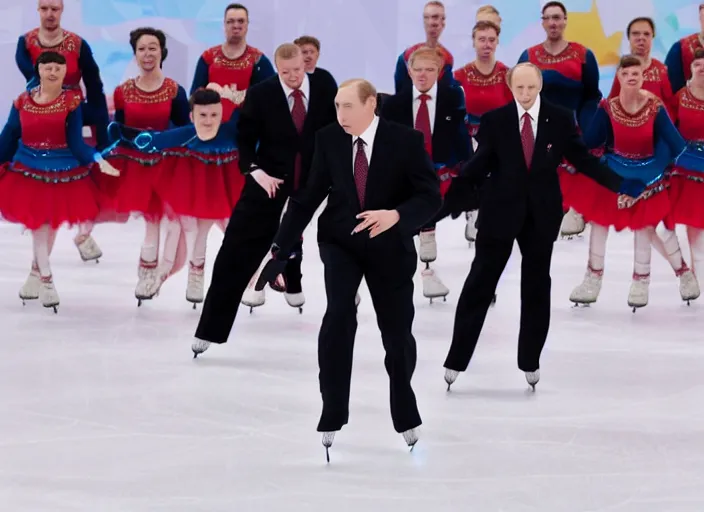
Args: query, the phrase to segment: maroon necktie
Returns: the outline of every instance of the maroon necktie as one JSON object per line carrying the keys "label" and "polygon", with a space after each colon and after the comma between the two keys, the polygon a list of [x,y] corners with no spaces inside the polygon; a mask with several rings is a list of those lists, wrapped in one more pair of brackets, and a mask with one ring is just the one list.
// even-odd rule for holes
{"label": "maroon necktie", "polygon": [[354,161],[354,179],[361,209],[364,210],[365,204],[365,190],[369,166],[367,157],[365,151],[365,142],[359,137],[356,142],[357,146],[357,149]]}
{"label": "maroon necktie", "polygon": [[531,122],[532,118],[526,111],[522,117],[521,139],[526,165],[529,171],[530,170],[534,148],[535,140]]}
{"label": "maroon necktie", "polygon": [[432,159],[432,138],[430,118],[427,102],[431,97],[427,94],[421,94],[419,98],[421,102],[416,117],[414,128],[422,133],[424,137],[425,150]]}
{"label": "maroon necktie", "polygon": [[[303,92],[299,89],[295,89],[291,94],[294,100],[291,113],[294,124],[299,135],[302,134],[306,115],[306,111],[303,99],[304,97]],[[294,190],[298,190],[300,183],[300,179],[302,164],[300,151],[295,158],[294,181]]]}

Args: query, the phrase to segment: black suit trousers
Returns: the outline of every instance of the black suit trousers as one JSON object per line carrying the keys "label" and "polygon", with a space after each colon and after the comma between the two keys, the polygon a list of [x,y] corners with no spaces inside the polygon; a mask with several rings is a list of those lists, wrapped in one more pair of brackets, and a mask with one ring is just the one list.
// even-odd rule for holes
{"label": "black suit trousers", "polygon": [[400,239],[381,241],[398,235],[390,232],[370,240],[365,233],[355,235],[348,245],[320,243],[320,256],[323,263],[327,302],[327,309],[322,322],[318,341],[319,377],[323,408],[317,431],[337,431],[348,422],[353,350],[357,326],[355,295],[364,276],[367,283],[375,310],[385,352],[385,367],[390,379],[390,406],[393,425],[398,433],[420,426],[421,420],[411,382],[417,360],[416,343],[411,331],[414,316],[413,293],[414,288],[413,279],[418,264],[415,249],[407,249]]}
{"label": "black suit trousers", "polygon": [[[452,343],[444,365],[448,369],[459,371],[466,370],[476,347],[485,319],[495,293],[497,284],[512,252],[513,240],[497,239],[487,235],[480,227],[477,236],[475,257],[459,298],[455,318]],[[546,341],[550,323],[551,291],[550,269],[554,240],[538,234],[534,220],[529,214],[524,225],[516,238],[522,255],[521,274],[521,310],[518,346],[518,368],[523,371],[534,371],[539,369],[540,356]]]}
{"label": "black suit trousers", "polygon": [[252,277],[269,251],[279,226],[282,211],[288,196],[285,185],[281,187],[274,198],[270,198],[254,179],[248,176],[241,196],[233,211],[214,265],[211,283],[206,296],[200,320],[195,334],[196,338],[220,344],[226,343],[235,320],[241,299]]}

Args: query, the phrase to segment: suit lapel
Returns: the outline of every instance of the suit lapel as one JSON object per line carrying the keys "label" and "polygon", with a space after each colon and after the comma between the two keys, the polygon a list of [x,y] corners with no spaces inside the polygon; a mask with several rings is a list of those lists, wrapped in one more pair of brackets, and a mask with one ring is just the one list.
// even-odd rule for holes
{"label": "suit lapel", "polygon": [[359,205],[359,201],[354,180],[354,159],[355,155],[353,152],[352,141],[353,137],[346,133],[340,126],[339,131],[339,136],[337,145],[338,149],[337,154],[339,165],[333,167],[343,174],[339,177],[351,205]]}
{"label": "suit lapel", "polygon": [[407,89],[406,88],[402,94],[401,109],[402,107],[400,123],[407,126],[414,127],[413,106],[413,97],[412,90]]}
{"label": "suit lapel", "polygon": [[506,114],[510,117],[506,121],[506,126],[509,133],[513,134],[512,136],[513,140],[512,145],[518,149],[518,155],[520,155],[520,160],[523,164],[523,167],[527,170],[521,137],[521,124],[519,120],[519,113],[518,108],[514,101],[513,108],[506,109]]}
{"label": "suit lapel", "polygon": [[318,101],[316,101],[317,93],[317,89],[315,85],[317,82],[313,78],[311,74],[308,75],[309,85],[309,96],[307,99],[308,103],[307,107],[306,116],[304,122],[303,131],[305,132],[309,124],[313,122],[314,115],[318,105]]}
{"label": "suit lapel", "polygon": [[388,149],[390,146],[388,138],[388,126],[386,122],[380,118],[375,137],[373,143],[373,147],[367,180],[365,190],[365,201],[367,205],[370,204],[370,199],[379,187],[373,185],[379,181],[387,165]]}
{"label": "suit lapel", "polygon": [[276,108],[282,112],[283,121],[287,127],[288,125],[292,131],[297,133],[296,127],[294,123],[286,94],[279,80],[277,80],[276,85],[277,94],[275,94],[272,101],[276,102]]}
{"label": "suit lapel", "polygon": [[434,148],[440,145],[439,137],[440,138],[447,135],[443,133],[442,127],[444,122],[443,114],[447,112],[446,103],[448,99],[445,95],[443,90],[438,86],[437,90],[434,119],[431,119],[432,133],[432,147]]}
{"label": "suit lapel", "polygon": [[549,134],[547,132],[549,128],[548,124],[549,116],[546,108],[543,102],[541,102],[538,118],[537,129],[537,135],[535,142],[531,164],[531,168],[535,168],[544,158],[547,150],[547,146],[546,142],[548,139]]}

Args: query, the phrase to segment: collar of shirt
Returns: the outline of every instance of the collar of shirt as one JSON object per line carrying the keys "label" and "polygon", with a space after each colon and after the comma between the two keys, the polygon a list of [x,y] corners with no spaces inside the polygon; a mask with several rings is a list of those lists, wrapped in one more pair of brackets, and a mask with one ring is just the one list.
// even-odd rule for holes
{"label": "collar of shirt", "polygon": [[356,144],[358,139],[361,138],[365,143],[366,147],[371,147],[374,141],[375,135],[378,127],[379,121],[379,116],[375,115],[372,120],[370,124],[364,132],[359,136],[353,136],[353,146]]}
{"label": "collar of shirt", "polygon": [[[303,94],[304,98],[304,104],[307,105],[310,97],[310,84],[308,74],[304,72],[304,77],[301,85],[299,89],[300,89]],[[285,83],[280,77],[279,79],[287,100],[292,100],[291,95],[294,90],[287,85]]]}
{"label": "collar of shirt", "polygon": [[414,85],[413,90],[413,101],[419,101],[422,94],[426,94],[430,97],[430,101],[436,100],[437,94],[437,80],[433,85],[430,90],[425,93],[421,93]]}
{"label": "collar of shirt", "polygon": [[519,126],[522,119],[523,115],[527,112],[531,118],[533,123],[537,122],[540,109],[540,105],[541,101],[540,95],[538,95],[533,105],[527,110],[522,107],[517,101],[515,102],[517,107],[518,114],[519,120]]}

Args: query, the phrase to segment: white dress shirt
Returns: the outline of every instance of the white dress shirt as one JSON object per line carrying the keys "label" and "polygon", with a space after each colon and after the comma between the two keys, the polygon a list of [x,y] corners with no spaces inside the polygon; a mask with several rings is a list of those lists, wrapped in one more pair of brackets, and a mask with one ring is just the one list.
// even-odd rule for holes
{"label": "white dress shirt", "polygon": [[431,135],[434,131],[434,127],[437,101],[437,83],[436,81],[431,89],[425,93],[421,93],[414,85],[413,90],[413,116],[414,128],[419,110],[421,103],[420,97],[422,94],[426,94],[431,97],[427,101],[427,105],[429,114]]}
{"label": "white dress shirt", "polygon": [[[306,112],[307,112],[308,108],[310,93],[310,85],[308,75],[307,73],[304,73],[304,78],[302,83],[300,89],[303,94],[303,101]],[[280,79],[280,82],[286,96],[289,105],[289,109],[292,110],[294,105],[294,99],[292,95],[293,91],[290,87],[285,84],[283,80]]]}
{"label": "white dress shirt", "polygon": [[359,137],[355,136],[352,137],[353,144],[352,151],[352,167],[354,173],[354,163],[357,152],[357,139],[361,138],[364,142],[364,149],[368,164],[371,165],[371,159],[374,141],[379,122],[379,117],[375,115],[367,129]]}
{"label": "white dress shirt", "polygon": [[517,101],[516,103],[518,112],[519,122],[519,131],[522,130],[523,124],[523,115],[527,112],[531,118],[531,124],[535,141],[537,138],[538,119],[540,108],[540,95],[538,95],[534,103],[531,108],[526,111]]}

